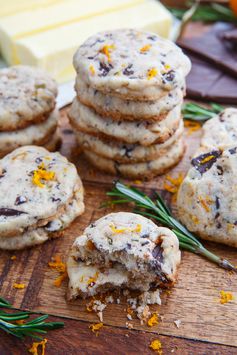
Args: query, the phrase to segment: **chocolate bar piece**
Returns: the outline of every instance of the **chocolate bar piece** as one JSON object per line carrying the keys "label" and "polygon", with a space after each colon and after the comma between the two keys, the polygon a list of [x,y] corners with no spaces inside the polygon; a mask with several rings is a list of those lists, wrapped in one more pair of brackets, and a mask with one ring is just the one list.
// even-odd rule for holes
{"label": "chocolate bar piece", "polygon": [[187,55],[188,55],[192,62],[192,68],[186,80],[187,84],[187,97],[193,99],[211,102],[216,102],[224,104],[237,105],[237,79],[234,78],[224,73],[220,70],[214,66],[209,64],[203,60],[185,51]]}
{"label": "chocolate bar piece", "polygon": [[227,41],[223,40],[223,35],[229,31],[236,30],[237,28],[234,24],[222,23],[221,22],[216,24],[211,27],[210,31],[206,32],[200,36],[196,37],[179,39],[178,45],[192,53],[196,55],[214,65],[218,68],[233,76],[237,78],[237,53],[236,48],[232,48],[226,43]]}

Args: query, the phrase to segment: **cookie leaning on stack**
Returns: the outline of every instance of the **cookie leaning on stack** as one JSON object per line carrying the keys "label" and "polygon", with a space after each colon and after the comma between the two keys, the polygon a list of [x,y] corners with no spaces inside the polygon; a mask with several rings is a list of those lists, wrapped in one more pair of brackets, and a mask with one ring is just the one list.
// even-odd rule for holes
{"label": "cookie leaning on stack", "polygon": [[182,136],[183,130],[183,124],[181,116],[181,108],[185,86],[185,77],[190,70],[190,61],[176,45],[153,34],[129,29],[100,33],[91,37],[80,47],[74,56],[74,64],[77,74],[75,87],[77,95],[73,102],[69,115],[70,121],[75,130],[78,142],[88,159],[98,168],[107,172],[131,178],[150,178],[155,175],[160,174],[178,162],[183,155],[184,147]]}
{"label": "cookie leaning on stack", "polygon": [[35,144],[44,146],[50,150],[54,150],[58,141],[56,134],[57,122],[59,114],[55,108],[55,101],[57,94],[57,89],[56,82],[43,71],[38,69],[26,66],[16,66],[0,70],[0,157],[2,157],[20,146]]}
{"label": "cookie leaning on stack", "polygon": [[117,213],[112,213],[101,218],[86,228],[83,234],[76,239],[70,252],[67,264],[67,269],[69,277],[69,285],[68,294],[69,300],[78,297],[85,298],[100,293],[104,293],[110,290],[125,288],[142,291],[147,291],[162,286],[172,286],[176,278],[177,268],[180,262],[181,257],[178,240],[174,233],[167,228],[159,227],[150,220],[140,215],[126,212],[121,212]]}
{"label": "cookie leaning on stack", "polygon": [[51,238],[59,236],[58,232],[64,229],[78,216],[84,212],[83,193],[83,187],[75,166],[59,153],[49,153],[45,148],[34,146],[25,146],[17,149],[0,160],[0,249],[12,250],[21,249],[42,243]]}

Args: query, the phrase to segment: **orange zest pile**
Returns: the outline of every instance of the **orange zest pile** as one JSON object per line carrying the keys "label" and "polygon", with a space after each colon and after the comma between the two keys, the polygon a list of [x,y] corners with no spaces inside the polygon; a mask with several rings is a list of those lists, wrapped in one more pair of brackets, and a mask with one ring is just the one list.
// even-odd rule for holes
{"label": "orange zest pile", "polygon": [[152,68],[148,70],[147,75],[148,80],[150,80],[155,77],[158,73],[158,70],[156,68]]}
{"label": "orange zest pile", "polygon": [[37,170],[35,170],[33,171],[33,175],[32,180],[33,184],[41,188],[45,187],[45,183],[44,185],[41,180],[50,181],[54,180],[55,174],[53,171],[47,171],[43,162],[38,166]]}
{"label": "orange zest pile", "polygon": [[169,192],[173,194],[176,194],[178,191],[179,187],[183,181],[184,177],[184,175],[183,173],[179,173],[177,178],[174,178],[168,175],[164,178],[166,178],[164,185],[164,189]]}
{"label": "orange zest pile", "polygon": [[153,340],[149,346],[152,350],[156,352],[160,355],[162,355],[162,346],[161,342],[157,339],[155,340]]}
{"label": "orange zest pile", "polygon": [[38,355],[38,347],[41,346],[41,355],[45,355],[45,351],[47,340],[48,339],[45,339],[40,342],[35,342],[33,343],[31,348],[28,350],[31,354],[36,355]]}
{"label": "orange zest pile", "polygon": [[201,130],[201,124],[199,122],[195,122],[190,120],[184,120],[184,125],[188,130],[187,132],[189,135],[199,130],[200,128]]}
{"label": "orange zest pile", "polygon": [[95,324],[91,324],[89,327],[94,334],[95,332],[97,337],[98,335],[99,330],[103,327],[103,323],[97,323]]}
{"label": "orange zest pile", "polygon": [[220,302],[221,304],[225,304],[235,299],[234,298],[234,297],[232,293],[231,292],[227,292],[223,290],[221,290],[220,293]]}
{"label": "orange zest pile", "polygon": [[56,287],[60,287],[64,279],[65,280],[67,278],[67,274],[66,265],[63,261],[62,263],[61,257],[58,255],[56,255],[52,257],[52,261],[49,262],[48,265],[51,269],[56,270],[60,275],[54,280],[54,284]]}
{"label": "orange zest pile", "polygon": [[18,283],[14,283],[13,286],[15,289],[24,289],[25,288],[25,284]]}
{"label": "orange zest pile", "polygon": [[149,327],[154,327],[152,326],[158,325],[159,321],[158,323],[158,315],[157,313],[153,313],[151,317],[148,319],[147,324]]}

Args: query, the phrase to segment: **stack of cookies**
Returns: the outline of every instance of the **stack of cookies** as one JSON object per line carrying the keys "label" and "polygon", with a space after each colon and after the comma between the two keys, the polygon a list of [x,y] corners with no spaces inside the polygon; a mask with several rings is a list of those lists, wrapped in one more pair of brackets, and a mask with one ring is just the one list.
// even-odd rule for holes
{"label": "stack of cookies", "polygon": [[71,123],[75,130],[78,142],[87,157],[97,168],[109,173],[121,175],[130,178],[150,178],[155,175],[161,174],[180,160],[184,152],[183,133],[183,123],[181,115],[181,107],[185,90],[185,77],[190,70],[191,65],[189,60],[175,44],[156,35],[131,29],[125,29],[101,33],[91,37],[80,47],[74,56],[74,64],[77,74],[75,87],[77,95],[73,102],[69,115]]}
{"label": "stack of cookies", "polygon": [[58,113],[55,109],[55,105],[57,93],[57,87],[56,82],[43,71],[32,67],[24,66],[15,66],[0,70],[0,158],[17,148],[26,145],[43,145],[50,150],[54,150],[56,146],[58,139],[55,133],[57,128]]}
{"label": "stack of cookies", "polygon": [[160,286],[172,286],[176,278],[177,268],[180,262],[181,257],[178,240],[175,234],[167,228],[159,227],[150,220],[140,215],[126,212],[121,212],[117,213],[112,213],[101,218],[87,227],[81,236],[76,239],[71,249],[67,264],[67,268],[69,279],[69,286],[68,295],[69,299],[73,299],[77,297],[85,298],[111,290],[124,288],[142,291],[146,291],[153,290]]}

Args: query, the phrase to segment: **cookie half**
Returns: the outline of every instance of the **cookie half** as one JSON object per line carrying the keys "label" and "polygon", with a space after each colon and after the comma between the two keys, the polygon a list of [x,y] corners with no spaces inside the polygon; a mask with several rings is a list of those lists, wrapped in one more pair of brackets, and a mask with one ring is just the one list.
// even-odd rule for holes
{"label": "cookie half", "polygon": [[0,71],[0,131],[15,131],[16,129],[25,128],[33,123],[45,121],[50,113],[55,107],[55,99],[57,95],[57,86],[55,81],[46,73],[43,70],[27,66],[20,65],[2,69]]}
{"label": "cookie half", "polygon": [[161,38],[156,34],[132,29],[120,29],[120,30],[101,32],[87,39],[79,48],[74,57],[73,62],[78,76],[90,86],[104,93],[115,95],[124,99],[153,100],[159,99],[170,91],[176,88],[184,89],[185,85],[185,76],[189,73],[191,66],[190,61],[176,45],[172,42]]}
{"label": "cookie half", "polygon": [[[170,286],[175,282],[176,278],[177,268],[180,262],[179,242],[174,233],[167,228],[159,227],[150,220],[140,215],[126,212],[120,212],[107,215],[94,222],[86,228],[83,234],[76,239],[72,247],[69,259],[69,274],[71,290],[71,295],[75,296],[83,288],[84,293],[89,292],[92,283],[92,288],[98,281],[98,288],[104,280],[104,276],[99,274],[103,268],[109,272],[114,269],[114,282],[122,287],[134,288],[142,290],[160,286]],[[94,278],[87,280],[85,285],[82,273],[87,270],[80,270],[81,262],[86,263],[87,266],[97,267],[93,271],[95,271]],[[117,276],[120,280],[115,280]],[[112,280],[109,284],[113,284]]]}
{"label": "cookie half", "polygon": [[[0,162],[0,247],[7,249],[16,249],[37,244],[39,237],[42,241],[57,235],[56,233],[62,230],[74,219],[84,211],[83,194],[83,188],[80,178],[74,165],[68,162],[66,158],[57,153],[51,153],[41,147],[31,146],[28,146],[17,149],[5,157]],[[8,190],[8,194],[4,193]]]}
{"label": "cookie half", "polygon": [[77,77],[76,80],[75,88],[79,100],[85,105],[93,109],[102,116],[118,120],[144,120],[159,121],[163,119],[167,114],[171,110],[176,106],[181,104],[183,100],[183,91],[178,88],[169,92],[158,100],[150,101],[139,101],[127,100],[103,93],[91,87]]}
{"label": "cookie half", "polygon": [[77,131],[75,133],[77,141],[80,147],[84,150],[93,152],[102,157],[113,160],[120,163],[131,163],[142,162],[156,159],[163,155],[165,156],[168,150],[182,137],[183,131],[183,121],[181,120],[178,128],[172,136],[163,143],[158,144],[154,144],[147,147],[142,146],[138,144],[129,144],[114,142],[107,142],[102,139],[96,137],[88,134]]}
{"label": "cookie half", "polygon": [[157,175],[161,175],[173,166],[177,164],[181,159],[184,153],[185,148],[184,143],[182,138],[176,142],[167,150],[165,154],[153,160],[142,162],[127,164],[121,163],[102,157],[95,153],[84,149],[84,154],[93,165],[100,170],[111,174],[133,179],[150,179]]}
{"label": "cookie half", "polygon": [[84,105],[76,98],[75,98],[71,107],[69,114],[70,121],[72,125],[76,130],[109,140],[116,140],[122,142],[133,144],[139,143],[140,145],[147,146],[156,143],[160,143],[164,142],[173,135],[179,126],[181,118],[181,105],[176,106],[173,110],[169,112],[163,120],[158,122],[140,121],[121,121],[103,117],[97,114],[95,111]]}

